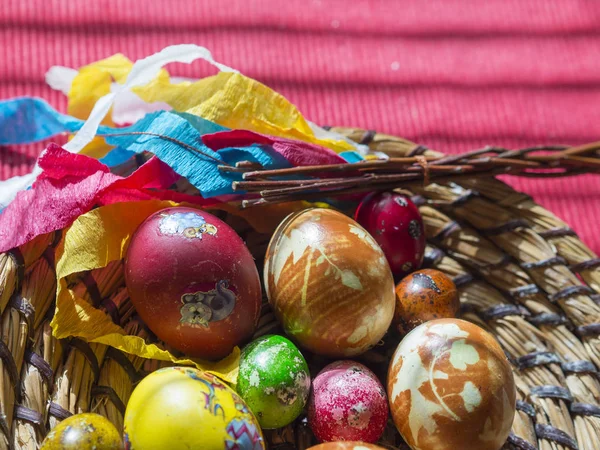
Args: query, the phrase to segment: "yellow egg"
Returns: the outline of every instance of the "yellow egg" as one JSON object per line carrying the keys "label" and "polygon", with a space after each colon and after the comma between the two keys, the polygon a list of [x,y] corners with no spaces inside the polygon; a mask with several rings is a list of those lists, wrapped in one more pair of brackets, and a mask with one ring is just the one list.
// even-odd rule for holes
{"label": "yellow egg", "polygon": [[127,406],[124,421],[126,447],[135,450],[163,449],[176,450],[183,449],[224,450],[232,449],[243,450],[265,450],[264,440],[258,422],[239,395],[211,374],[187,367],[171,367],[156,371],[143,379],[133,392]]}
{"label": "yellow egg", "polygon": [[121,450],[123,447],[121,435],[110,421],[101,415],[93,413],[84,413],[71,416],[67,418],[50,431],[42,443],[41,450]]}

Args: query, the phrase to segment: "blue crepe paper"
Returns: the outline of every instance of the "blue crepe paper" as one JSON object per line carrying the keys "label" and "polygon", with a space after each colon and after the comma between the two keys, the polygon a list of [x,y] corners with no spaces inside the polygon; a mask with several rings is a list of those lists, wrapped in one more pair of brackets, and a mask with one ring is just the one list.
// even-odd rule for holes
{"label": "blue crepe paper", "polygon": [[364,157],[357,152],[353,151],[345,151],[338,154],[340,156],[345,159],[348,163],[357,163],[363,161],[364,161]]}
{"label": "blue crepe paper", "polygon": [[61,113],[52,108],[48,103],[41,99],[28,97],[21,97],[0,102],[0,145],[23,144],[38,142],[64,132],[74,133],[81,128],[83,121]]}

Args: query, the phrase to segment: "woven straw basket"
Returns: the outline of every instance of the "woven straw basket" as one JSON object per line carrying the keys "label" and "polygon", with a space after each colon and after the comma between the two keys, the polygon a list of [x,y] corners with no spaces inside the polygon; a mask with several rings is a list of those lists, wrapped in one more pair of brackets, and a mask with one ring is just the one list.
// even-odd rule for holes
{"label": "woven straw basket", "polygon": [[[428,241],[425,264],[451,275],[460,291],[461,317],[489,330],[499,341],[513,365],[518,401],[512,432],[504,448],[530,450],[600,449],[600,383],[597,370],[600,362],[600,261],[564,222],[520,193],[492,177],[461,180],[459,184],[436,184],[410,187],[423,218]],[[136,383],[147,373],[167,364],[161,361],[145,360],[99,344],[89,344],[77,339],[59,341],[52,336],[50,325],[56,288],[54,250],[62,235],[56,231],[0,256],[0,304],[2,336],[0,343],[0,448],[37,449],[50,428],[73,413],[93,411],[106,416],[122,430],[125,406]],[[127,296],[121,262],[84,274],[73,282],[74,290],[105,311],[130,334],[153,340],[150,331],[138,320]],[[415,154],[415,145],[404,140],[355,129],[334,129],[352,139],[396,158]],[[284,429],[265,431],[271,449],[304,449],[316,443],[302,417]],[[257,233],[238,217],[220,214],[245,240],[260,268],[270,236]],[[358,358],[384,379],[396,343],[384,340],[380,345]],[[282,331],[265,302],[256,336]],[[379,444],[390,449],[407,449],[391,421]],[[321,357],[306,354],[313,375],[327,362]],[[132,162],[120,169],[123,173],[136,168]],[[441,154],[420,148],[425,157]]]}

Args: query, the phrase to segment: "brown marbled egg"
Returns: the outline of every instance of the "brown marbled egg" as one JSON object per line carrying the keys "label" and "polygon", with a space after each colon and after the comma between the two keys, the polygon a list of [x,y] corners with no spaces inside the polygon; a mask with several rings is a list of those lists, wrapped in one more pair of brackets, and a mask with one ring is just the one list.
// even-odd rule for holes
{"label": "brown marbled egg", "polygon": [[460,307],[457,289],[451,278],[436,269],[425,269],[412,273],[401,280],[396,287],[396,305],[393,323],[401,334],[405,334],[424,322],[435,319],[456,317]]}
{"label": "brown marbled egg", "polygon": [[309,448],[306,450],[385,450],[384,448],[376,445],[362,442],[358,441],[343,441],[339,442],[331,442],[320,444]]}
{"label": "brown marbled egg", "polygon": [[516,396],[515,385],[510,364],[496,340],[488,333],[474,324],[458,319],[439,319],[424,323],[413,330],[401,341],[395,352],[389,368],[387,385],[391,411],[396,427],[411,448],[421,450],[499,450],[509,434],[515,412]]}
{"label": "brown marbled egg", "polygon": [[341,213],[330,209],[315,208],[293,213],[281,223],[271,239],[265,259],[264,278],[267,295],[273,311],[287,333],[303,347],[315,353],[331,357],[351,357],[362,353],[372,347],[383,337],[392,320],[395,306],[394,283],[390,269],[382,250],[373,238],[355,221]]}

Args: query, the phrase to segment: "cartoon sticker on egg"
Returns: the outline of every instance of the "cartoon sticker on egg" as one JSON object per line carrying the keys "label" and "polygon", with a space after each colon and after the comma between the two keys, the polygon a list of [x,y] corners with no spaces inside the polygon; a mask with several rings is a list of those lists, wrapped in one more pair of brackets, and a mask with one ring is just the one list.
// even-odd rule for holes
{"label": "cartoon sticker on egg", "polygon": [[194,327],[201,327],[208,328],[209,322],[214,322],[222,320],[228,317],[232,312],[236,305],[237,297],[235,293],[229,289],[229,280],[221,280],[216,283],[215,288],[206,292],[202,291],[184,294],[181,299],[183,305],[180,310],[181,316],[180,323]]}
{"label": "cartoon sticker on egg", "polygon": [[205,217],[193,212],[184,213],[162,214],[159,226],[160,232],[165,235],[182,235],[189,239],[202,239],[203,234],[207,234],[213,236],[217,234],[217,229],[214,225],[206,223]]}

